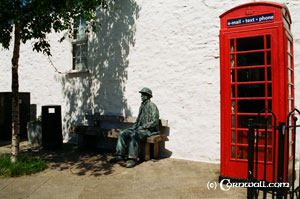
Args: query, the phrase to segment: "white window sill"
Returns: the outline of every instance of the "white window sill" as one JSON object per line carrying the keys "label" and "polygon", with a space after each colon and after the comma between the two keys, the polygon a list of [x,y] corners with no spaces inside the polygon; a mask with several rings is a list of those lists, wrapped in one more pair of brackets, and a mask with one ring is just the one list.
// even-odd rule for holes
{"label": "white window sill", "polygon": [[82,74],[89,74],[90,73],[88,69],[84,70],[71,70],[67,72],[67,73],[71,75]]}
{"label": "white window sill", "polygon": [[82,38],[84,39],[74,39],[72,42],[73,45],[85,43],[87,43],[88,39],[86,38]]}

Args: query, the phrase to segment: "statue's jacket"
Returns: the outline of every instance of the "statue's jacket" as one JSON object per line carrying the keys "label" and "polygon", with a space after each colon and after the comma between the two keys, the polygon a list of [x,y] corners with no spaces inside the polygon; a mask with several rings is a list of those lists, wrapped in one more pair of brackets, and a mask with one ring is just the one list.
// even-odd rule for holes
{"label": "statue's jacket", "polygon": [[144,131],[145,130],[146,130],[147,136],[155,135],[160,133],[159,130],[159,112],[157,106],[149,99],[144,102],[143,101],[139,109],[139,113],[136,121],[133,127],[134,129],[138,129],[138,127],[142,127]]}

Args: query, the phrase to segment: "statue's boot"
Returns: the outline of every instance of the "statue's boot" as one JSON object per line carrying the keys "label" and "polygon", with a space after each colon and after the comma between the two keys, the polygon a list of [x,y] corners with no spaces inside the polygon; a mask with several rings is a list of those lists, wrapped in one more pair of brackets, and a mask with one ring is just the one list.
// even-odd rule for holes
{"label": "statue's boot", "polygon": [[113,158],[110,160],[110,163],[116,163],[124,159],[123,158],[122,156],[117,156]]}
{"label": "statue's boot", "polygon": [[133,159],[129,160],[129,161],[126,166],[126,168],[130,168],[134,167],[137,163],[136,160]]}

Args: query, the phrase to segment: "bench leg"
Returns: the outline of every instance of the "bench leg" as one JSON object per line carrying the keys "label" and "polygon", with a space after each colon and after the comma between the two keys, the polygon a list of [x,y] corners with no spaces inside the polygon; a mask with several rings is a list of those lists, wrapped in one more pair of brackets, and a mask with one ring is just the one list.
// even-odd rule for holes
{"label": "bench leg", "polygon": [[156,143],[152,144],[154,145],[153,148],[153,157],[154,159],[158,159],[159,155],[159,146],[157,141]]}
{"label": "bench leg", "polygon": [[141,144],[139,148],[139,159],[144,161],[145,159],[145,143],[141,143]]}
{"label": "bench leg", "polygon": [[145,161],[150,160],[150,143],[147,143],[146,141],[145,146],[145,155],[144,153],[145,157],[144,155],[144,160],[147,160]]}
{"label": "bench leg", "polygon": [[78,146],[78,149],[83,150],[81,149],[85,149],[86,142],[85,137],[84,135],[78,134],[78,138],[77,142]]}

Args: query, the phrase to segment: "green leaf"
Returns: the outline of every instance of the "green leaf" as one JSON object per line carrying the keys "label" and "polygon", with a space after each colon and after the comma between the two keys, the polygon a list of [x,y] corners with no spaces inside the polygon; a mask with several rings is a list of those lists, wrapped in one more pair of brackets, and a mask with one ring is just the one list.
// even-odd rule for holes
{"label": "green leaf", "polygon": [[[22,0],[20,5],[15,4],[13,0],[0,0],[0,44],[8,50],[11,38],[14,23],[19,25],[21,28],[21,41],[24,43],[29,40],[34,39],[40,40],[39,42],[33,45],[33,50],[44,53],[48,55],[50,54],[50,45],[45,40],[47,34],[53,32],[60,32],[64,30],[68,30],[68,32],[72,32],[73,25],[72,22],[84,17],[88,23],[96,20],[96,10],[99,6],[105,9],[108,7],[108,0]],[[94,26],[91,31],[98,31]]]}

